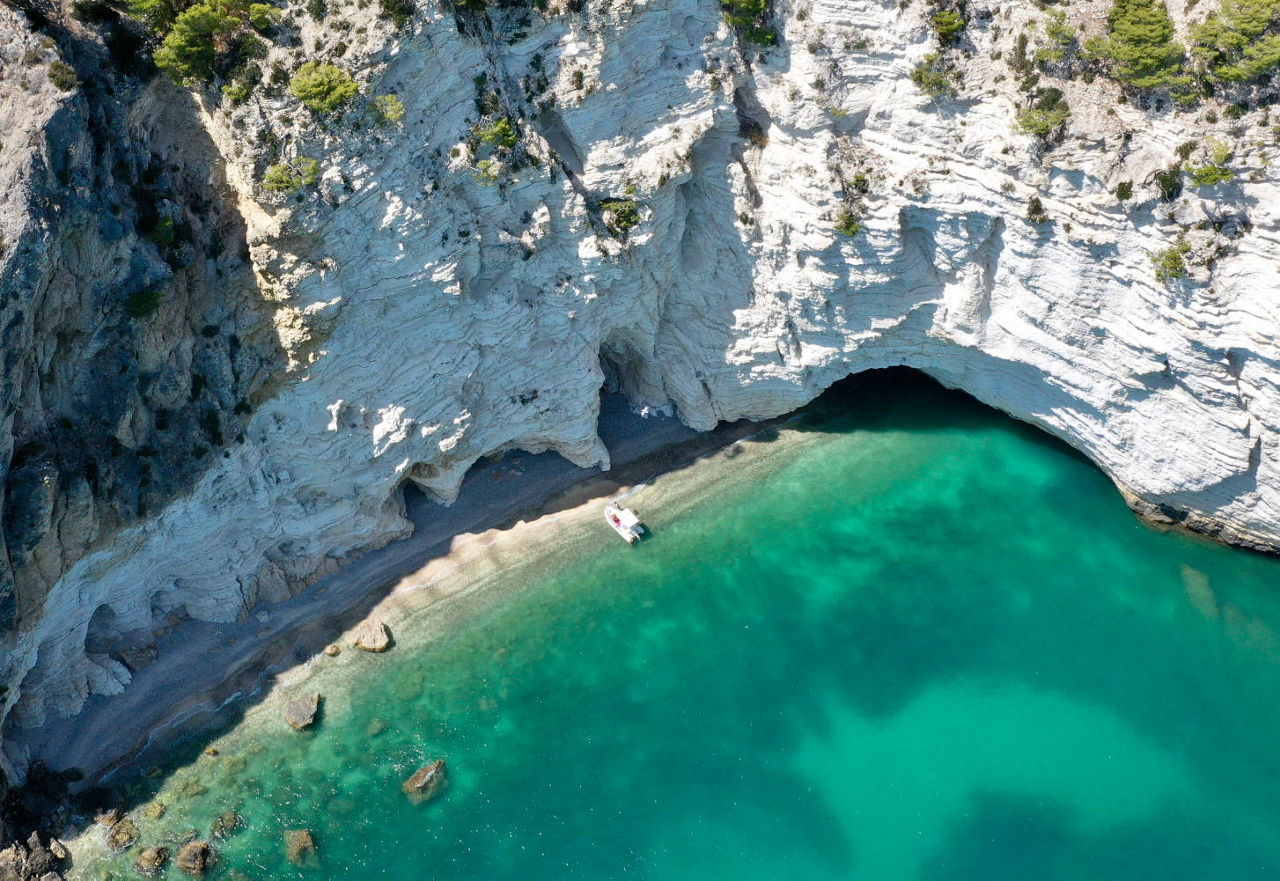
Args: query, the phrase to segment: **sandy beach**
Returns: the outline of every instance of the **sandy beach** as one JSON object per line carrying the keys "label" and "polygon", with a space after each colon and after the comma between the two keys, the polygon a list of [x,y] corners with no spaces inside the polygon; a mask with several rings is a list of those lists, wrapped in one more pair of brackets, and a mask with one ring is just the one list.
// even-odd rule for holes
{"label": "sandy beach", "polygon": [[361,556],[282,603],[256,605],[243,621],[223,625],[185,619],[157,644],[156,660],[135,672],[133,681],[120,696],[92,698],[78,717],[17,733],[36,759],[55,769],[80,768],[89,783],[109,778],[114,770],[155,756],[182,734],[219,727],[239,717],[268,691],[278,675],[308,661],[396,592],[417,589],[476,559],[478,549],[537,518],[607,498],[632,485],[687,464],[767,427],[768,423],[736,422],[699,435],[671,417],[643,418],[631,412],[621,396],[604,396],[599,430],[614,466],[608,473],[577,468],[555,454],[512,453],[496,461],[483,461],[472,469],[455,504],[446,508],[413,491],[406,494],[406,511],[416,528],[412,536]]}

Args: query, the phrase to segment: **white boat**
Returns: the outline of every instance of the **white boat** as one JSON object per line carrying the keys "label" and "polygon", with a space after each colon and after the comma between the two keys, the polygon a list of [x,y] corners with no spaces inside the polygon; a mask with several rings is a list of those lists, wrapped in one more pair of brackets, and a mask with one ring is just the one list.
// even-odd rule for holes
{"label": "white boat", "polygon": [[633,543],[644,534],[644,529],[637,515],[630,509],[620,507],[614,504],[607,505],[604,512],[606,521],[628,544]]}

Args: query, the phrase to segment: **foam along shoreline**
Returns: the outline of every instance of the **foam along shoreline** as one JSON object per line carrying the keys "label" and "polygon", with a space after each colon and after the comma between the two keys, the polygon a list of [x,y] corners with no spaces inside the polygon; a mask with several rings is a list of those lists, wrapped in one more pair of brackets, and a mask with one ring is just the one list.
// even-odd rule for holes
{"label": "foam along shoreline", "polygon": [[177,737],[225,725],[228,708],[261,699],[279,673],[311,660],[344,631],[374,613],[385,613],[378,603],[390,594],[421,589],[464,564],[482,566],[486,557],[479,553],[506,533],[526,526],[531,521],[610,496],[624,487],[684,465],[786,418],[763,423],[736,422],[699,434],[671,417],[644,418],[631,412],[621,395],[603,396],[599,430],[614,463],[611,472],[586,471],[553,454],[516,453],[475,466],[454,506],[445,508],[414,492],[406,495],[406,514],[416,527],[412,536],[361,556],[282,603],[255,606],[244,621],[224,625],[184,619],[156,643],[156,660],[137,670],[130,685],[118,696],[91,698],[77,717],[52,720],[41,728],[16,730],[11,736],[52,769],[79,768],[89,784],[137,761],[149,761]]}

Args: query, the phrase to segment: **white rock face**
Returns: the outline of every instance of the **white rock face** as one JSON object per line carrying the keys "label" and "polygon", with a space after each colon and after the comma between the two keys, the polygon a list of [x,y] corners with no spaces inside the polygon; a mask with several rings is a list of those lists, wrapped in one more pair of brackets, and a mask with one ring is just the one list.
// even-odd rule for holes
{"label": "white rock face", "polygon": [[[352,7],[343,14],[371,35],[342,59],[372,95],[395,91],[407,107],[403,127],[354,135],[351,114],[316,128],[291,97],[207,117],[240,195],[259,274],[279,299],[278,328],[296,363],[295,377],[255,413],[245,439],[183,499],[78,564],[58,582],[26,650],[29,672],[9,703],[22,724],[76,711],[87,695],[119,689],[128,673],[84,650],[91,615],[108,606],[120,631],[149,628],[173,610],[210,620],[232,620],[258,599],[281,596],[331,561],[405,533],[397,489],[407,479],[447,501],[477,457],[506,449],[554,450],[582,466],[609,464],[596,432],[599,390],[608,373],[638,406],[671,406],[692,427],[789,412],[851,372],[892,365],[914,366],[1066,441],[1093,459],[1137,505],[1185,516],[1190,525],[1248,545],[1280,546],[1278,320],[1277,150],[1257,111],[1215,129],[1236,146],[1235,181],[1162,205],[1151,176],[1175,163],[1178,143],[1205,140],[1201,115],[1137,111],[1106,81],[1062,83],[1074,113],[1069,139],[1040,162],[1033,140],[1014,131],[1017,79],[989,56],[1040,13],[1020,3],[972,4],[961,98],[931,104],[907,78],[913,65],[934,47],[920,7],[856,0],[779,3],[780,47],[745,59],[712,0],[653,0],[535,18],[517,42],[460,35],[452,15],[422,8],[410,37]],[[478,118],[475,78],[483,73],[541,165],[479,174],[465,145]],[[319,192],[282,208],[254,192],[252,131],[269,124],[289,154],[323,159]],[[1193,266],[1190,280],[1158,283],[1149,255],[1204,218],[1226,231],[1189,229],[1190,258],[1224,247],[1213,268]],[[623,242],[608,233],[595,201],[634,193],[643,218]],[[540,115],[521,89],[541,68],[555,106]],[[863,228],[851,239],[833,229],[842,207],[856,203]],[[1028,197],[1041,197],[1049,223],[1026,220]],[[1120,181],[1133,180],[1136,196],[1122,205],[1111,193]],[[336,41],[305,24],[305,47]]]}

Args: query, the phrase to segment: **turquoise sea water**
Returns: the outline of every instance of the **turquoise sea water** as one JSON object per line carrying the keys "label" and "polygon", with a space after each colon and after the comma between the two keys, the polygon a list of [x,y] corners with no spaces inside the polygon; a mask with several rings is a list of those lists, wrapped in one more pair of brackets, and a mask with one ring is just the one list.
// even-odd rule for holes
{"label": "turquoise sea water", "polygon": [[[145,844],[172,841],[234,807],[245,826],[218,846],[216,877],[456,879],[836,879],[958,881],[1121,879],[1258,879],[1280,877],[1280,562],[1141,524],[1096,469],[1055,442],[923,380],[895,378],[825,401],[820,413],[783,429],[778,440],[750,445],[662,480],[708,482],[700,501],[666,512],[637,505],[655,527],[653,539],[632,550],[600,531],[489,584],[444,629],[417,645],[413,618],[396,625],[396,647],[385,656],[343,654],[347,687],[314,733],[295,735],[270,714],[219,742],[220,753],[170,770],[143,795],[169,804],[162,820],[138,819]],[[399,785],[420,764],[441,755],[449,761],[450,786],[430,805],[409,806]],[[319,866],[302,870],[285,861],[281,829],[312,829],[319,847]],[[131,854],[109,863],[128,878]],[[84,855],[84,878],[102,871]]]}

